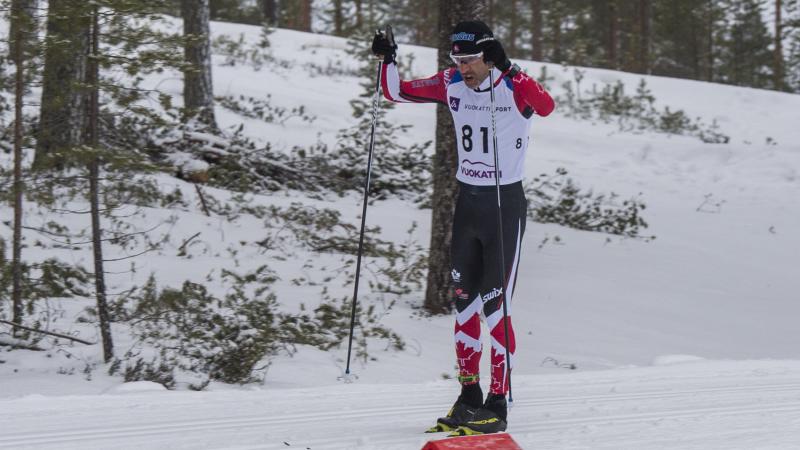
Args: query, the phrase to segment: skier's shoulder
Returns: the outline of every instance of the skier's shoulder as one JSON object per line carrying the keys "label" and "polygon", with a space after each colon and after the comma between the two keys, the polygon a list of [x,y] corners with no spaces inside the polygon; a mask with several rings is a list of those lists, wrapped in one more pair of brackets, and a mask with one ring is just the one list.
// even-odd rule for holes
{"label": "skier's shoulder", "polygon": [[449,86],[458,83],[463,83],[463,78],[461,72],[454,67],[449,67],[440,72],[442,75],[445,82],[445,86]]}

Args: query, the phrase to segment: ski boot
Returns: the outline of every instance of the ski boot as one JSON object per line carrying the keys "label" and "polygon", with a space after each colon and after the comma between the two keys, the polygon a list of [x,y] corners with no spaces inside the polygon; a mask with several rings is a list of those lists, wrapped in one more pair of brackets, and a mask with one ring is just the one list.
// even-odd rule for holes
{"label": "ski boot", "polygon": [[506,430],[507,426],[507,403],[504,395],[496,394],[489,394],[482,408],[478,409],[470,419],[452,432],[449,436],[461,436],[485,434],[502,432]]}
{"label": "ski boot", "polygon": [[[462,392],[445,417],[441,417],[437,419],[437,424],[426,431],[426,433],[431,433],[453,431],[457,430],[460,426],[466,424],[481,407],[480,402],[482,395],[479,384],[475,384],[462,387]],[[475,401],[476,397],[479,400]]]}

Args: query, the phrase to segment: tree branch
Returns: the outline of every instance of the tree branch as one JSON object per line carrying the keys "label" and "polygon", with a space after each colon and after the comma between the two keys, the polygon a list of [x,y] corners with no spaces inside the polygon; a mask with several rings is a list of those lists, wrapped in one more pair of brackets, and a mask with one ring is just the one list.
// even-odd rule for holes
{"label": "tree branch", "polygon": [[33,332],[48,335],[66,339],[77,342],[87,345],[94,345],[94,343],[83,340],[82,339],[67,335],[28,327],[8,321],[0,319],[0,323],[3,323],[14,327]]}

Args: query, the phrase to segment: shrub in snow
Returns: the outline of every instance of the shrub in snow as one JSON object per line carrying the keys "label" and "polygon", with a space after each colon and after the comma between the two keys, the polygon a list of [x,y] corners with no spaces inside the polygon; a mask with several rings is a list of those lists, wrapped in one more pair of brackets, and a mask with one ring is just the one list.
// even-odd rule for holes
{"label": "shrub in snow", "polygon": [[[54,298],[61,298],[84,297],[89,295],[87,289],[90,283],[90,273],[80,266],[67,264],[54,258],[50,258],[34,264],[22,261],[21,267],[22,295],[28,315],[47,309],[44,301]],[[0,238],[0,305],[11,304],[12,282],[12,265],[10,261],[5,261],[3,257],[5,242]]]}
{"label": "shrub in snow", "polygon": [[634,95],[625,94],[625,85],[620,80],[613,84],[606,84],[600,89],[593,85],[591,90],[581,91],[580,83],[583,78],[583,71],[574,68],[574,81],[568,80],[561,85],[565,92],[564,98],[556,97],[558,108],[568,116],[584,120],[596,120],[606,123],[617,123],[621,132],[637,132],[652,131],[661,133],[692,136],[706,143],[728,143],[730,138],[719,131],[716,121],[709,125],[705,124],[700,118],[692,119],[682,110],[671,111],[668,106],[662,110],[656,109],[655,98],[647,87],[646,81],[642,79]]}
{"label": "shrub in snow", "polygon": [[576,229],[600,232],[628,237],[640,237],[648,241],[656,236],[641,236],[640,231],[649,226],[639,213],[647,207],[640,199],[633,198],[619,202],[616,194],[596,194],[591,191],[583,191],[567,176],[568,172],[560,167],[553,175],[542,174],[534,178],[526,187],[526,194],[532,207],[528,208],[528,215],[532,220],[543,223],[554,223]]}
{"label": "shrub in snow", "polygon": [[305,105],[294,106],[290,109],[283,107],[272,105],[271,98],[271,94],[267,94],[266,99],[258,99],[254,97],[239,95],[238,97],[232,96],[219,96],[215,98],[219,105],[242,116],[261,120],[268,123],[276,123],[282,125],[292,118],[309,124],[315,121],[316,117],[306,113]]}
{"label": "shrub in snow", "polygon": [[[223,277],[231,282],[230,290],[223,298],[217,298],[204,286],[187,280],[180,289],[165,288],[159,291],[153,277],[137,292],[131,295],[122,303],[115,305],[115,319],[129,322],[136,341],[133,349],[127,352],[123,360],[112,367],[112,373],[122,368],[127,378],[154,381],[158,378],[167,379],[177,371],[205,374],[209,379],[232,383],[254,382],[261,370],[255,366],[266,356],[274,352],[279,337],[275,325],[275,297],[269,289],[276,277],[265,265],[252,272],[243,276],[227,271],[223,271]],[[148,361],[139,354],[144,349],[153,349],[157,355]],[[252,283],[257,285],[253,288],[248,287]]]}

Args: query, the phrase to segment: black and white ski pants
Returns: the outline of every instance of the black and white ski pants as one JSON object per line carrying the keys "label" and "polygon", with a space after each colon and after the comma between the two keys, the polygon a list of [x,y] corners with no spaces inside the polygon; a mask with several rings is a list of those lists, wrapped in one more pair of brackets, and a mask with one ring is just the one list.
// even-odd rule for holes
{"label": "black and white ski pants", "polygon": [[[464,385],[479,381],[479,365],[482,349],[481,339],[480,314],[484,313],[491,336],[491,378],[490,393],[505,394],[508,390],[508,374],[506,370],[506,338],[503,323],[503,302],[505,302],[508,315],[508,349],[513,361],[515,346],[513,328],[511,324],[511,301],[519,264],[521,243],[526,223],[527,203],[521,181],[500,187],[505,262],[500,260],[496,186],[475,186],[461,183],[454,216],[451,249],[453,292],[457,313],[455,327],[455,341],[459,370],[459,379]],[[504,267],[505,280],[501,280],[501,267]]]}

